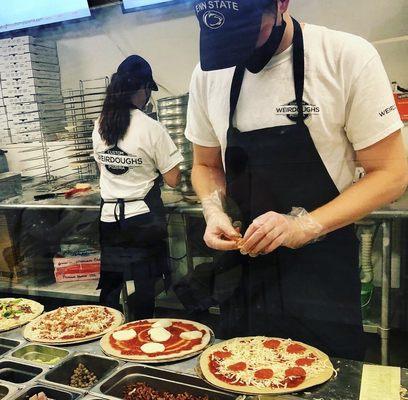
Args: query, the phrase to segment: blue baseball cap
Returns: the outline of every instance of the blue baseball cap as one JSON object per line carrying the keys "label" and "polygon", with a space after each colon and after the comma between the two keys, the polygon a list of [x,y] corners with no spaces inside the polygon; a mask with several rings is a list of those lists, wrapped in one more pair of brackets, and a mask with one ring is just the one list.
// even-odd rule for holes
{"label": "blue baseball cap", "polygon": [[200,27],[200,54],[201,68],[206,71],[229,68],[238,65],[247,61],[255,49],[261,27],[262,19],[266,4],[271,4],[272,0],[237,0],[233,1],[221,0],[203,0],[194,2],[195,11]]}
{"label": "blue baseball cap", "polygon": [[150,65],[145,59],[138,55],[131,55],[122,62],[117,69],[117,73],[122,75],[126,75],[133,78],[134,82],[141,87],[146,85],[153,91],[158,91],[157,85],[153,78],[152,70]]}

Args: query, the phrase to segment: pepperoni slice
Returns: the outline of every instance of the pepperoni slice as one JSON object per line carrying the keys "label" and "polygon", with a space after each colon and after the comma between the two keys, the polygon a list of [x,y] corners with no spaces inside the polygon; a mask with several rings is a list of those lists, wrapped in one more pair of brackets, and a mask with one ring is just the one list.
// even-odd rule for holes
{"label": "pepperoni slice", "polygon": [[213,356],[220,359],[224,359],[228,358],[232,356],[232,353],[228,351],[217,351],[213,353]]}
{"label": "pepperoni slice", "polygon": [[256,379],[270,379],[272,378],[274,374],[273,370],[269,369],[259,369],[261,370],[257,370],[254,375]]}
{"label": "pepperoni slice", "polygon": [[294,388],[300,385],[305,381],[305,377],[298,377],[296,378],[285,378],[285,381],[284,379],[283,383],[286,387],[287,388]]}
{"label": "pepperoni slice", "polygon": [[243,371],[247,368],[247,366],[245,362],[240,362],[233,364],[229,366],[228,365],[228,369],[234,372]]}
{"label": "pepperoni slice", "polygon": [[264,347],[268,348],[269,349],[276,349],[280,346],[281,342],[279,340],[271,339],[269,340],[268,340],[263,343]]}
{"label": "pepperoni slice", "polygon": [[303,368],[299,367],[294,367],[287,369],[285,372],[285,376],[289,378],[299,378],[304,377],[306,376],[306,372]]}
{"label": "pepperoni slice", "polygon": [[315,361],[315,358],[310,358],[306,357],[308,358],[301,358],[297,360],[295,362],[297,366],[308,366],[312,365]]}
{"label": "pepperoni slice", "polygon": [[306,349],[305,347],[297,343],[291,343],[287,348],[287,352],[291,354],[295,354],[302,353],[307,350]]}

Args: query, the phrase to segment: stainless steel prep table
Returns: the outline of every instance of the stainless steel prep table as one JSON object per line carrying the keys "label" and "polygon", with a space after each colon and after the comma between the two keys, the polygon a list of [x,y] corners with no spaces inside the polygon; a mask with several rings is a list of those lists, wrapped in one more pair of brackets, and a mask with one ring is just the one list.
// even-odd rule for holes
{"label": "stainless steel prep table", "polygon": [[[331,360],[338,373],[337,377],[322,385],[298,394],[293,394],[292,397],[288,396],[277,396],[273,398],[276,400],[293,400],[297,399],[318,400],[358,400],[359,398],[362,371],[363,363],[350,360],[332,358]],[[156,364],[157,367],[167,370],[181,373],[182,374],[196,375],[195,368],[197,364],[197,358],[193,358],[188,360],[176,363],[168,364]],[[67,347],[58,346],[61,348],[67,349],[75,353],[88,353],[96,355],[104,355],[99,345],[99,340],[94,342],[86,343],[82,345],[66,346]],[[22,336],[22,328],[1,334],[0,337],[19,340],[23,342],[20,346],[31,342],[24,342]],[[408,369],[401,369],[401,385],[406,388],[408,385]],[[6,353],[5,357],[9,356]]]}
{"label": "stainless steel prep table", "polygon": [[[382,277],[381,300],[381,316],[379,324],[373,324],[365,325],[366,332],[375,332],[379,334],[381,338],[381,359],[383,365],[388,365],[389,359],[390,304],[391,272],[391,261],[393,253],[392,244],[392,234],[393,222],[397,219],[403,219],[408,218],[408,192],[397,201],[372,213],[368,218],[375,220],[377,224],[381,225],[382,231]],[[24,208],[41,209],[56,209],[99,210],[99,193],[95,192],[89,195],[76,198],[68,199],[61,197],[54,199],[34,201],[34,194],[40,194],[32,184],[23,184],[23,195],[0,202],[0,210]],[[189,223],[189,217],[202,217],[202,209],[200,205],[188,203],[183,201],[176,202],[167,202],[166,209],[169,214],[174,213],[182,215],[185,226],[187,227]],[[193,263],[190,246],[186,235],[187,262],[187,266],[190,271],[193,267]]]}

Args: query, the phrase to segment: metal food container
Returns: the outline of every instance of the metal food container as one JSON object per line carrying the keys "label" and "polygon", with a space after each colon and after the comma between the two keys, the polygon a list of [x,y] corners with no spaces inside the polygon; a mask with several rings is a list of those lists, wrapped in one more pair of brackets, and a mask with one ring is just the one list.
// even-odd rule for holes
{"label": "metal food container", "polygon": [[5,354],[11,350],[19,346],[21,342],[20,341],[3,338],[0,338],[0,356],[1,356]]}
{"label": "metal food container", "polygon": [[10,360],[4,360],[0,362],[0,380],[12,383],[17,384],[27,383],[35,379],[44,372],[44,369],[40,367],[21,363]]}
{"label": "metal food container", "polygon": [[168,128],[167,131],[173,139],[180,137],[184,138],[185,136],[185,128],[183,127],[176,127],[174,128]]}
{"label": "metal food container", "polygon": [[51,383],[59,385],[70,386],[70,381],[74,371],[79,364],[83,364],[89,371],[94,373],[98,380],[95,384],[105,378],[122,364],[118,361],[110,358],[91,355],[92,354],[80,353],[82,354],[77,354],[65,361],[57,367],[51,370],[45,374],[44,380]]}
{"label": "metal food container", "polygon": [[73,400],[77,399],[81,393],[52,387],[44,385],[36,385],[24,390],[21,394],[21,392],[15,397],[11,397],[15,400],[28,400],[32,396],[41,392],[43,392],[48,398],[56,400]]}
{"label": "metal food container", "polygon": [[96,394],[100,393],[115,398],[123,399],[125,390],[128,385],[139,383],[144,383],[160,392],[169,392],[175,394],[181,394],[186,392],[192,395],[202,397],[206,396],[212,400],[233,400],[238,399],[236,395],[223,392],[209,385],[199,378],[191,375],[184,375],[152,367],[140,365],[135,365],[131,366],[126,366],[118,371],[117,373],[100,384],[95,389],[91,394]]}
{"label": "metal food container", "polygon": [[29,344],[15,351],[11,355],[12,357],[25,360],[31,362],[45,365],[54,366],[58,364],[71,353],[67,350],[62,349],[43,345]]}
{"label": "metal food container", "polygon": [[2,382],[0,384],[0,398],[1,400],[5,400],[11,398],[13,394],[17,391],[17,387],[13,386],[13,385]]}

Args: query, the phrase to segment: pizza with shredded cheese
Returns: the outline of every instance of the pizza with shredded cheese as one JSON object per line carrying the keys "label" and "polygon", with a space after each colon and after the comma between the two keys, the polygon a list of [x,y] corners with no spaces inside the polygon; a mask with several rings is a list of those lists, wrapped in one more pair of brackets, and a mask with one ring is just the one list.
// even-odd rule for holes
{"label": "pizza with shredded cheese", "polygon": [[2,298],[0,301],[0,332],[10,330],[21,326],[26,324],[30,321],[36,318],[43,312],[44,308],[41,304],[35,301],[29,299],[19,298]]}
{"label": "pizza with shredded cheese", "polygon": [[231,339],[212,346],[203,352],[200,358],[199,364],[203,377],[210,383],[220,388],[240,393],[251,394],[283,394],[302,390],[323,383],[331,378],[335,371],[329,357],[317,349],[302,343],[287,339],[260,337],[248,337]]}
{"label": "pizza with shredded cheese", "polygon": [[197,322],[179,319],[148,319],[128,323],[105,335],[101,340],[101,347],[106,354],[123,359],[135,361],[151,363],[190,357],[199,353],[210,343],[212,336],[211,331],[208,327]]}
{"label": "pizza with shredded cheese", "polygon": [[62,307],[44,314],[40,317],[27,325],[24,331],[24,336],[27,340],[44,343],[63,344],[86,341],[98,338],[122,324],[124,319],[122,314],[118,311],[111,308],[100,306],[76,306]]}

